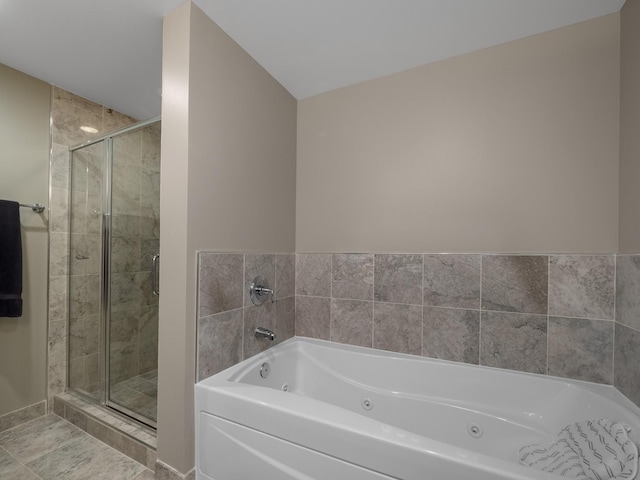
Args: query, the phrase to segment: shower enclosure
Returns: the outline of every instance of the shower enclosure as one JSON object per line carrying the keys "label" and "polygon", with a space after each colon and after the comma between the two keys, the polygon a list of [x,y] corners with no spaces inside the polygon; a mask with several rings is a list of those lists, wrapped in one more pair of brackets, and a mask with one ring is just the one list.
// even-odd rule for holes
{"label": "shower enclosure", "polygon": [[70,149],[70,196],[68,368],[68,388],[155,428],[157,403],[158,289],[160,215],[160,118],[155,118]]}

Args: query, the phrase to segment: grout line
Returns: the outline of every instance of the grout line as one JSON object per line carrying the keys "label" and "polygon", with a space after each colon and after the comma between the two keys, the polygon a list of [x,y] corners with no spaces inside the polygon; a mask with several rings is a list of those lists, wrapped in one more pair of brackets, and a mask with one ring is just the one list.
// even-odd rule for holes
{"label": "grout line", "polygon": [[[274,262],[273,260],[274,266],[274,283],[273,288],[276,300],[276,302],[279,298],[278,289],[278,276],[279,278],[277,264],[278,266],[278,254],[268,254],[273,256]],[[277,318],[277,313],[276,315],[276,320]]]}
{"label": "grout line", "polygon": [[372,270],[373,274],[372,293],[372,300],[373,304],[372,309],[372,314],[371,337],[371,347],[375,349],[375,317],[376,309],[375,304],[376,306],[375,297],[375,289],[376,281],[375,283],[376,261],[376,256],[374,253],[372,256],[373,262],[373,266]]}
{"label": "grout line", "polygon": [[545,373],[549,376],[549,356],[550,324],[550,308],[551,286],[551,255],[548,256],[548,262],[547,266],[548,270],[547,281],[547,316],[546,349],[546,359],[545,364],[546,369]]}
{"label": "grout line", "polygon": [[613,322],[621,325],[633,331],[633,332],[640,333],[640,330],[625,323],[618,321],[619,322]]}
{"label": "grout line", "polygon": [[482,315],[483,311],[482,309],[483,287],[483,263],[484,255],[480,255],[480,276],[479,280],[480,284],[479,312],[478,325],[478,365],[481,365],[482,351]]}
{"label": "grout line", "polygon": [[242,293],[242,311],[241,334],[241,343],[240,347],[241,353],[240,359],[245,360],[244,354],[245,326],[245,301],[246,269],[246,254],[242,254],[243,262],[241,283],[243,292]]}
{"label": "grout line", "polygon": [[617,297],[617,255],[613,255],[614,265],[613,280],[613,321],[612,344],[612,358],[611,385],[615,386],[616,356],[616,339]]}
{"label": "grout line", "polygon": [[421,301],[422,305],[421,312],[421,337],[420,341],[421,343],[420,348],[421,356],[425,356],[424,345],[424,333],[425,309],[424,300],[425,284],[424,280],[425,276],[425,254],[421,255],[422,262],[421,295]]}
{"label": "grout line", "polygon": [[333,301],[333,260],[334,254],[329,254],[330,269],[329,288],[329,332],[328,336],[330,341],[333,341],[332,323],[333,315],[333,307],[332,309]]}

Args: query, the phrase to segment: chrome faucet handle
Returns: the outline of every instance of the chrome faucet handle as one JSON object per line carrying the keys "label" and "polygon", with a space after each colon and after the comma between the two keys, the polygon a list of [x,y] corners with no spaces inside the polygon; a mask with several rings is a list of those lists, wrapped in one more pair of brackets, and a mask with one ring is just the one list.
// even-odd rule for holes
{"label": "chrome faucet handle", "polygon": [[251,283],[249,289],[250,299],[254,305],[262,305],[266,300],[269,296],[272,303],[275,301],[275,292],[270,288],[267,280],[262,276],[257,276]]}
{"label": "chrome faucet handle", "polygon": [[275,298],[275,294],[273,290],[269,288],[263,287],[255,287],[255,291],[257,295],[261,296],[266,295],[270,295],[271,301],[273,303]]}

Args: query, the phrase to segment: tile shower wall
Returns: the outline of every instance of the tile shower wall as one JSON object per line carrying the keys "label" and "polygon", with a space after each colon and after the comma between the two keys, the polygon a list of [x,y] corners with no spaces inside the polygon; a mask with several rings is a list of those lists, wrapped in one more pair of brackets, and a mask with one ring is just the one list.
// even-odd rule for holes
{"label": "tile shower wall", "polygon": [[296,254],[296,335],[443,359],[610,384],[614,381],[613,359],[614,341],[615,255],[582,255],[378,254]]}
{"label": "tile shower wall", "polygon": [[[295,254],[255,254],[199,252],[198,257],[198,359],[197,374],[198,380],[206,378],[220,371],[264,350],[273,344],[268,340],[254,338],[253,331],[259,326],[271,329],[277,333],[276,344],[295,335]],[[266,302],[260,306],[253,305],[248,295],[249,283],[258,275],[264,276],[275,291],[276,299],[274,303]]]}
{"label": "tile shower wall", "polygon": [[616,282],[616,312],[615,335],[615,365],[614,384],[618,389],[635,403],[640,406],[640,270],[640,255],[617,255]]}
{"label": "tile shower wall", "polygon": [[[158,329],[158,297],[152,294],[152,257],[159,252],[160,219],[159,214],[160,186],[160,125],[155,124],[141,130],[129,133],[114,139],[112,198],[111,283],[110,378],[112,385],[157,369]],[[112,395],[119,393],[112,391]]]}
{"label": "tile shower wall", "polygon": [[[48,404],[50,412],[53,407],[53,396],[64,391],[66,385],[67,369],[67,325],[69,298],[68,244],[70,227],[69,220],[69,147],[92,139],[114,130],[133,124],[136,120],[56,87],[52,87],[52,149],[50,179],[50,189],[51,193],[49,234],[50,238],[49,297],[48,378]],[[90,341],[89,346],[82,346],[82,375],[90,376],[90,371],[95,365],[93,348],[95,344]],[[89,133],[80,129],[81,126],[96,128],[97,133]]]}

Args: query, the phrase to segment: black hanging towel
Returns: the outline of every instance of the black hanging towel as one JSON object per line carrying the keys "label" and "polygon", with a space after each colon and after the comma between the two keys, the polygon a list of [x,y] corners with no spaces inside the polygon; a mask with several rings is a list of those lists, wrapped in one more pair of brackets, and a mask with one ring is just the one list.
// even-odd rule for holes
{"label": "black hanging towel", "polygon": [[19,203],[0,199],[0,317],[22,317],[22,256],[21,233],[19,210]]}

